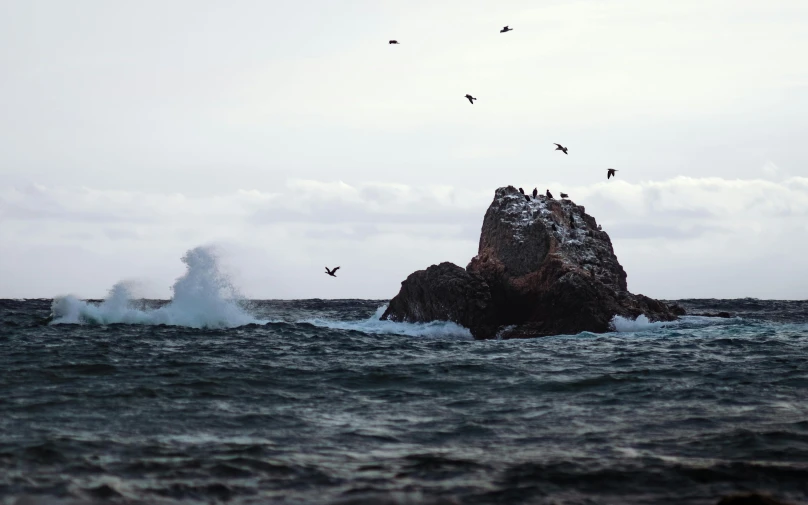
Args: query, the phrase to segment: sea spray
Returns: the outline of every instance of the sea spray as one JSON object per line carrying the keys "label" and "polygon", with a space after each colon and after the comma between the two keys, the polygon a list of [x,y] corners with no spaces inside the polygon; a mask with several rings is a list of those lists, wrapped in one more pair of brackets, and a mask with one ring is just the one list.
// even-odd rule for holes
{"label": "sea spray", "polygon": [[318,318],[302,320],[297,322],[311,324],[315,326],[343,330],[351,330],[369,334],[403,335],[408,336],[467,340],[472,338],[469,330],[455,323],[447,321],[435,321],[427,323],[412,323],[383,320],[381,318],[387,308],[387,304],[378,308],[374,314],[368,319],[355,321],[340,321]]}
{"label": "sea spray", "polygon": [[153,309],[141,309],[133,306],[132,283],[125,281],[115,284],[104,301],[99,304],[89,303],[71,295],[54,299],[52,306],[53,319],[52,324],[113,324],[117,323],[184,326],[198,328],[227,328],[261,322],[245,312],[241,305],[242,298],[227,276],[220,271],[215,248],[202,246],[188,251],[182,258],[187,270],[172,286],[173,296],[167,305]]}

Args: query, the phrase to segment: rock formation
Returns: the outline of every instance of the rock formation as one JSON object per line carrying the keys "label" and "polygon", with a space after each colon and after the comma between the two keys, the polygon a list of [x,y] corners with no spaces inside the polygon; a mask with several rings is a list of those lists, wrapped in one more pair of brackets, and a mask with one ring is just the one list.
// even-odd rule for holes
{"label": "rock formation", "polygon": [[640,295],[627,292],[626,274],[616,257],[609,237],[585,211],[584,207],[567,200],[553,200],[542,196],[528,200],[513,186],[498,188],[483,221],[478,253],[464,269],[450,263],[443,263],[413,273],[403,282],[399,294],[392,299],[382,318],[397,321],[419,322],[450,320],[469,328],[476,339],[497,337],[512,338],[609,331],[614,315],[633,318],[643,314],[653,321],[669,321],[684,313],[683,309]]}

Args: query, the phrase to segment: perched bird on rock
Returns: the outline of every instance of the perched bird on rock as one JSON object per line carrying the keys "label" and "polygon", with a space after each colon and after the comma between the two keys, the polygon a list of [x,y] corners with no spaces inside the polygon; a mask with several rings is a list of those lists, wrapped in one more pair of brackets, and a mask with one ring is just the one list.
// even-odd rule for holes
{"label": "perched bird on rock", "polygon": [[326,272],[325,273],[333,277],[336,277],[335,272],[340,268],[339,266],[332,269],[327,268],[329,267],[325,267]]}
{"label": "perched bird on rock", "polygon": [[500,33],[505,33],[509,31],[512,31],[513,29],[506,25],[503,29],[500,30]]}
{"label": "perched bird on rock", "polygon": [[560,195],[561,198],[564,199],[568,198],[568,194],[561,192]]}
{"label": "perched bird on rock", "polygon": [[537,188],[534,188],[533,192],[532,193],[534,198],[536,198],[538,193]]}
{"label": "perched bird on rock", "polygon": [[465,99],[466,97],[473,106],[475,100],[477,100],[477,98],[473,97],[469,94],[466,94],[465,97]]}
{"label": "perched bird on rock", "polygon": [[613,176],[617,176],[615,172],[619,170],[608,168],[607,171],[607,179],[609,179]]}
{"label": "perched bird on rock", "polygon": [[530,196],[528,195],[524,195],[527,201],[529,202],[530,200]]}
{"label": "perched bird on rock", "polygon": [[546,197],[549,199],[553,199],[553,197],[548,188],[546,191]]}
{"label": "perched bird on rock", "polygon": [[398,44],[400,43],[396,40],[390,40],[389,43],[389,44],[393,45],[391,44]]}
{"label": "perched bird on rock", "polygon": [[519,192],[524,195],[525,193],[523,189],[524,188],[519,187],[521,188],[518,188]]}
{"label": "perched bird on rock", "polygon": [[566,155],[568,154],[568,148],[564,147],[557,143],[553,143],[557,146],[556,150],[560,150],[561,151]]}

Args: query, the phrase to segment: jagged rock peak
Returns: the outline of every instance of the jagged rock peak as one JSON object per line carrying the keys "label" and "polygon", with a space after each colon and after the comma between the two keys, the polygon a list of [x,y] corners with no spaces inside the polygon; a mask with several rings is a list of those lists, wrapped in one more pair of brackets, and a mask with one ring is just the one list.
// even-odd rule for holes
{"label": "jagged rock peak", "polygon": [[511,277],[517,277],[536,271],[549,255],[553,255],[571,268],[580,270],[617,290],[627,291],[626,273],[618,261],[608,234],[598,228],[595,218],[587,214],[583,206],[576,205],[573,201],[549,199],[543,195],[527,200],[512,185],[496,189],[494,200],[485,214],[480,240],[477,259],[495,256],[502,262],[506,274]]}

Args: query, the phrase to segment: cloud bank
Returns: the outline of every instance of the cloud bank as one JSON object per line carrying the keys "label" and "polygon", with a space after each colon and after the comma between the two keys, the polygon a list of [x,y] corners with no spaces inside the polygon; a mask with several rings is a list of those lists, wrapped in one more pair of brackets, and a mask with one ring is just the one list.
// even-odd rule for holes
{"label": "cloud bank", "polygon": [[[184,271],[179,259],[187,249],[202,244],[217,244],[226,268],[247,296],[258,298],[390,298],[397,292],[400,281],[413,271],[444,260],[463,265],[475,254],[483,216],[495,188],[368,183],[351,185],[340,181],[291,179],[273,191],[243,190],[200,196],[171,193],[108,190],[35,184],[0,185],[0,297],[48,297],[65,294],[99,298],[119,279],[141,279],[145,296],[169,297],[168,286]],[[630,290],[661,298],[718,297],[808,298],[808,270],[803,253],[808,243],[808,177],[788,177],[780,180],[679,177],[658,181],[629,182],[619,178],[581,186],[550,185],[551,191],[569,193],[574,201],[587,209],[611,236],[617,255],[627,272]],[[323,266],[342,266],[339,279],[324,276]],[[774,175],[777,171],[768,165],[764,173]]]}

